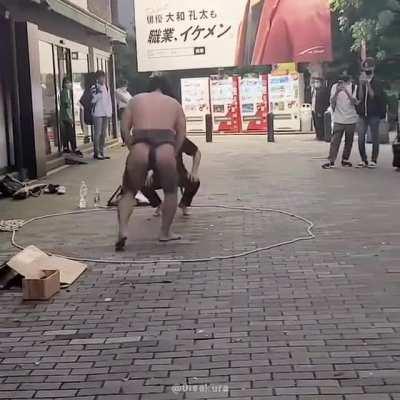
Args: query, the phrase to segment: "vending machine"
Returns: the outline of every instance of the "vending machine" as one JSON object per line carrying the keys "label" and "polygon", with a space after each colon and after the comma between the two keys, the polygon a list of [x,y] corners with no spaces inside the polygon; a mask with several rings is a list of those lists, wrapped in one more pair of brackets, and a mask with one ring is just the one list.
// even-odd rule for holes
{"label": "vending machine", "polygon": [[239,77],[221,76],[212,76],[210,79],[210,86],[211,106],[213,126],[214,132],[223,133],[237,133],[241,132],[241,122],[239,102]]}
{"label": "vending machine", "polygon": [[301,107],[304,102],[304,80],[303,75],[296,72],[291,73],[282,75],[280,74],[270,74],[268,87],[269,89],[269,97],[270,109],[274,115],[274,127],[275,131],[284,131],[301,132]]}
{"label": "vending machine", "polygon": [[265,134],[267,131],[268,109],[268,75],[257,75],[255,76],[246,76],[239,79],[240,107],[242,131],[245,133],[261,133]]}
{"label": "vending machine", "polygon": [[205,134],[206,130],[206,115],[210,113],[210,94],[209,77],[204,78],[193,78],[181,79],[181,86],[182,106],[185,113],[187,125],[187,133],[198,133]]}

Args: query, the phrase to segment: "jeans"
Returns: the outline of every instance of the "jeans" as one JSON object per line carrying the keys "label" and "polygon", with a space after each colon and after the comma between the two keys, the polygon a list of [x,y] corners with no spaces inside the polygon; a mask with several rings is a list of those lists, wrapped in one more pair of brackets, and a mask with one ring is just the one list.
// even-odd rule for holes
{"label": "jeans", "polygon": [[75,131],[73,126],[71,122],[67,121],[62,121],[61,124],[61,134],[62,138],[63,150],[68,150],[69,148],[69,144],[71,147],[71,151],[75,152],[77,148]]}
{"label": "jeans", "polygon": [[371,160],[376,163],[378,159],[379,153],[380,139],[379,134],[380,122],[381,118],[376,116],[371,116],[369,117],[361,117],[359,121],[358,132],[358,138],[359,150],[362,161],[366,162],[368,161],[368,157],[366,153],[366,135],[369,127],[371,131],[372,140],[373,144],[372,156]]}
{"label": "jeans", "polygon": [[316,136],[317,140],[323,141],[325,137],[324,117],[324,113],[318,113],[313,111],[312,114]]}
{"label": "jeans", "polygon": [[329,158],[330,162],[335,164],[343,136],[345,133],[345,145],[342,158],[343,161],[348,161],[350,157],[352,150],[356,125],[357,124],[343,124],[335,123],[333,130],[333,136],[331,142]]}
{"label": "jeans", "polygon": [[94,133],[93,141],[94,147],[94,155],[95,157],[100,156],[104,156],[104,150],[105,142],[108,126],[108,118],[106,117],[93,117]]}

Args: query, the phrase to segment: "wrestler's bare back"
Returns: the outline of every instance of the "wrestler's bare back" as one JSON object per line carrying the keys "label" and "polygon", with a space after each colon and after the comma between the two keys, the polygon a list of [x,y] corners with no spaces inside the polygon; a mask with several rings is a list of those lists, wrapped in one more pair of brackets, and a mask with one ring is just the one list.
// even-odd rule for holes
{"label": "wrestler's bare back", "polygon": [[165,129],[169,129],[175,132],[179,129],[179,125],[183,116],[184,117],[182,107],[175,99],[157,92],[139,94],[132,98],[128,106],[129,107],[131,122],[131,128],[140,130]]}

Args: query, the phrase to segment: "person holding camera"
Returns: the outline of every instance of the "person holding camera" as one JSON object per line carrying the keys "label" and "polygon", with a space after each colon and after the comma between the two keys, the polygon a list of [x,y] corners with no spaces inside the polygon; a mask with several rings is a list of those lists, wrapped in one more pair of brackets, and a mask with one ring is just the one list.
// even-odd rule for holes
{"label": "person holding camera", "polygon": [[330,101],[333,114],[333,136],[332,136],[328,163],[322,165],[322,169],[329,169],[334,167],[342,140],[344,134],[345,136],[345,145],[342,158],[342,167],[352,167],[352,164],[349,160],[351,155],[356,127],[358,120],[358,116],[356,107],[359,103],[357,96],[358,87],[352,82],[352,78],[346,69],[341,75],[339,81],[332,86]]}

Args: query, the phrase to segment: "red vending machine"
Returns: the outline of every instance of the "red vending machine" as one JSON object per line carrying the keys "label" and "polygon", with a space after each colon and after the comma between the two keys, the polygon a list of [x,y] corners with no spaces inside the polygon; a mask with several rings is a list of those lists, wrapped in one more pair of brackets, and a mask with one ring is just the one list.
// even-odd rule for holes
{"label": "red vending machine", "polygon": [[267,132],[268,110],[268,75],[251,75],[240,78],[239,86],[239,90],[241,122],[243,133],[265,134]]}
{"label": "red vending machine", "polygon": [[241,120],[239,102],[239,77],[219,76],[210,76],[210,92],[213,126],[214,132],[232,134],[236,134],[241,132]]}

